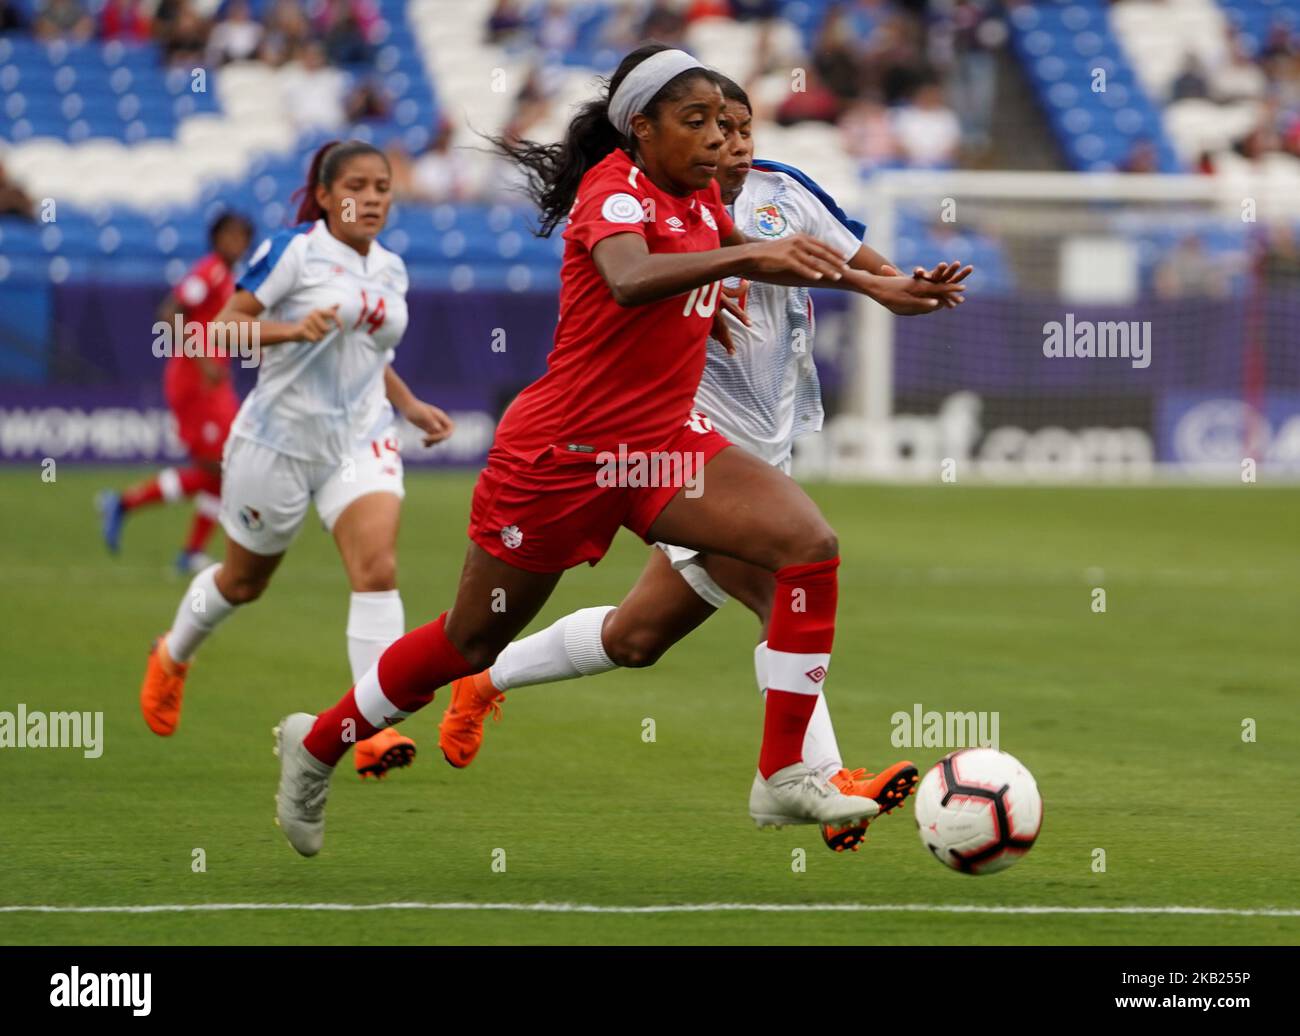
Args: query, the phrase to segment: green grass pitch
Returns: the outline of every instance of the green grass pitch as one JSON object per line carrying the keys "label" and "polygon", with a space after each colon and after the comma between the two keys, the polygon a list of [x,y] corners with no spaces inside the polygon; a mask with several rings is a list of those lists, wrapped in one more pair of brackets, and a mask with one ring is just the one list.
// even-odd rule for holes
{"label": "green grass pitch", "polygon": [[[265,598],[227,623],[196,660],[177,736],[159,740],[139,719],[136,697],[148,642],[167,625],[185,584],[168,572],[189,512],[158,509],[128,524],[122,558],[105,556],[90,503],[95,488],[140,474],[61,468],[50,484],[35,465],[0,472],[4,709],[103,710],[104,753],[93,760],[74,750],[0,748],[0,906],[274,903],[830,904],[1298,909],[1300,901],[1300,800],[1290,797],[1300,750],[1296,717],[1300,491],[1253,486],[1199,490],[812,486],[842,541],[840,622],[827,693],[848,765],[872,767],[906,755],[927,769],[943,750],[891,746],[890,715],[913,709],[998,711],[1001,744],[1034,771],[1046,804],[1039,844],[1009,872],[974,879],[941,868],[918,841],[910,808],[880,820],[860,854],[830,854],[812,828],[758,833],[745,812],[762,719],[751,668],[754,620],[732,604],[653,669],[513,692],[474,767],[457,773],[441,760],[435,732],[446,694],[406,725],[421,747],[415,766],[380,784],[341,769],[330,800],[325,851],[312,861],[295,856],[272,823],[276,769],[269,732],[282,713],[332,704],[349,683],[343,632],[348,590],[331,542],[311,517]],[[1300,916],[886,912],[544,913],[460,910],[432,911],[91,914],[0,912],[1,943],[1296,943]],[[409,625],[425,621],[450,604],[463,552],[471,475],[410,474],[400,545],[400,577]],[[617,601],[639,571],[647,548],[625,533],[602,565],[568,574],[537,625],[578,607]],[[1096,586],[1106,589],[1106,612],[1091,610]],[[642,741],[643,719],[655,720],[655,742]],[[1254,720],[1256,741],[1242,741],[1243,721]]]}

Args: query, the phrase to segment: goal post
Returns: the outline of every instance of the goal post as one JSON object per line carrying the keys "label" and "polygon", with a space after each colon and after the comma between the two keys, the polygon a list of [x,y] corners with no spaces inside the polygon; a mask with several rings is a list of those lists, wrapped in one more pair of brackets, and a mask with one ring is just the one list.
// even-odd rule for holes
{"label": "goal post", "polygon": [[800,440],[796,461],[804,475],[849,479],[1136,482],[1176,479],[1234,481],[1300,480],[1300,218],[1300,199],[1270,178],[962,171],[882,173],[866,183],[859,208],[867,219],[866,242],[905,271],[956,258],[976,265],[965,305],[947,313],[899,318],[859,295],[850,304],[851,347],[828,394],[828,419],[822,435]]}

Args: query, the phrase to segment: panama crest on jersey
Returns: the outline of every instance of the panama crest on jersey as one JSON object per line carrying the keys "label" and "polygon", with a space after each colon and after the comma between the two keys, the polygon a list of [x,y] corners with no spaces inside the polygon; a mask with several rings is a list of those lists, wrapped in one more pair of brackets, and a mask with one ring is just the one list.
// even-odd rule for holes
{"label": "panama crest on jersey", "polygon": [[787,227],[787,221],[780,209],[775,203],[767,203],[756,207],[755,212],[755,227],[761,235],[772,237],[777,237],[784,233]]}

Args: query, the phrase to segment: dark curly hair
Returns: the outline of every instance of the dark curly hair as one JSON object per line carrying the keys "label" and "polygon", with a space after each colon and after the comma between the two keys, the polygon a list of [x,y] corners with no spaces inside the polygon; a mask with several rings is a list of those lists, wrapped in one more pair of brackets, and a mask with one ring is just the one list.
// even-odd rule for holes
{"label": "dark curly hair", "polygon": [[[562,141],[551,144],[539,144],[529,140],[512,141],[501,136],[487,137],[498,152],[521,167],[529,177],[526,192],[541,210],[541,217],[537,235],[546,238],[567,216],[572,207],[580,183],[586,172],[618,147],[633,153],[634,145],[610,123],[608,116],[609,101],[628,74],[647,58],[672,47],[660,43],[651,43],[632,51],[623,58],[600,97],[584,104],[570,122]],[[686,95],[695,82],[701,78],[719,85],[719,76],[708,69],[692,68],[680,73],[667,82],[646,105],[642,112],[652,118],[661,104],[677,100]]]}

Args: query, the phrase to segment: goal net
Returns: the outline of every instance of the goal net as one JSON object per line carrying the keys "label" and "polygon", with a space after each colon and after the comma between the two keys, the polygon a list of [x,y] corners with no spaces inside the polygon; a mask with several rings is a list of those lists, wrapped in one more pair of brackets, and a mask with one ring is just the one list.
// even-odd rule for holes
{"label": "goal net", "polygon": [[956,259],[975,264],[966,303],[955,310],[921,317],[895,317],[867,299],[852,300],[840,336],[818,336],[817,351],[831,366],[825,433],[801,440],[796,458],[802,474],[838,478],[949,480],[1145,481],[1157,478],[1276,481],[1300,477],[1300,199],[1269,191],[1268,182],[1205,177],[964,172],[878,175],[866,189],[867,243],[905,270]]}

